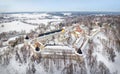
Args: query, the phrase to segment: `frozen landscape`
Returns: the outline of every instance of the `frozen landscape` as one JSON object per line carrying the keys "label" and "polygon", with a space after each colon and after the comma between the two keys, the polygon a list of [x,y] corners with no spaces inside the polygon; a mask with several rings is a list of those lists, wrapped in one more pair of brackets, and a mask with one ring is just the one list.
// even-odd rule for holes
{"label": "frozen landscape", "polygon": [[90,13],[70,12],[51,12],[49,13],[45,12],[41,13],[37,12],[30,13],[26,12],[28,13],[0,13],[0,74],[42,74],[40,73],[47,74],[120,74],[120,20],[120,13],[96,13],[88,12]]}

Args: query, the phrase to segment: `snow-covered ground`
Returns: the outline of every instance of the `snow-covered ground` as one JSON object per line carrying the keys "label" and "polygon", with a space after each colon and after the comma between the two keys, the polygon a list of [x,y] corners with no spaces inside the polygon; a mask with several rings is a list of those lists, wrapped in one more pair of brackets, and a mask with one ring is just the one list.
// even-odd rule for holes
{"label": "snow-covered ground", "polygon": [[22,31],[30,32],[30,31],[35,29],[37,26],[35,26],[23,23],[19,21],[14,21],[12,22],[7,23],[3,23],[1,24],[5,26],[4,27],[0,27],[0,33],[4,32],[15,31],[21,32]]}
{"label": "snow-covered ground", "polygon": [[[103,64],[104,63],[105,66],[109,69],[111,73],[115,73],[120,74],[120,61],[119,63],[120,59],[117,58],[120,58],[120,54],[117,52],[116,52],[114,48],[113,53],[115,51],[115,56],[116,54],[115,61],[113,62],[107,58],[110,57],[109,54],[112,55],[114,55],[110,53],[106,54],[105,49],[104,47],[106,46],[102,43],[101,43],[100,39],[103,40],[108,41],[108,37],[103,33],[101,32],[99,33],[94,37],[93,42],[97,45],[94,47],[94,51],[93,55],[97,57],[97,61],[99,62],[100,60]],[[108,51],[110,50],[108,49],[107,49]],[[109,47],[111,47],[110,45]]]}
{"label": "snow-covered ground", "polygon": [[[25,14],[20,13],[22,14],[5,14],[7,15],[3,17],[13,18],[11,19],[5,20],[7,21],[8,21],[8,22],[7,22],[0,23],[0,33],[5,32],[14,31],[18,31],[19,32],[25,30],[23,31],[29,32],[37,27],[38,27],[38,25],[42,24],[49,25],[49,23],[51,23],[57,25],[65,19],[62,18],[64,17],[51,15],[46,13],[30,13],[32,14],[28,13],[30,14],[24,13]],[[9,21],[11,21],[10,23]]]}
{"label": "snow-covered ground", "polygon": [[64,21],[61,19],[37,19],[35,20],[27,20],[24,22],[35,24],[33,23],[38,24],[43,24],[48,25],[49,22],[53,22],[58,23]]}
{"label": "snow-covered ground", "polygon": [[[74,29],[76,24],[74,24],[69,27],[66,27],[65,30],[66,33],[57,33],[47,36],[40,37],[34,36],[38,38],[35,38],[24,41],[20,44],[18,44],[14,47],[12,47],[7,43],[10,41],[14,40],[20,36],[14,36],[9,38],[7,41],[3,42],[3,45],[7,45],[8,46],[0,47],[0,73],[3,74],[41,74],[39,73],[48,74],[120,74],[120,53],[116,50],[118,49],[116,45],[112,46],[113,42],[109,40],[113,40],[108,38],[114,36],[115,35],[110,32],[112,34],[106,34],[100,29],[104,29],[106,28],[101,28],[98,26],[93,27],[93,31],[92,29],[89,37],[88,33],[83,34],[81,32],[80,35],[76,35]],[[46,24],[42,27],[43,28],[39,27],[41,29],[37,32],[39,33],[42,29],[44,34],[45,31],[46,33],[46,29],[50,29],[52,30],[56,29],[56,24],[61,22],[65,19],[61,18],[63,17],[51,15],[46,13],[34,13],[30,14],[24,13],[26,14],[12,14],[7,17],[15,17],[13,18],[18,20],[12,20],[12,22],[5,22],[0,24],[0,33],[4,32],[15,31],[22,32],[20,31],[25,31],[28,33],[32,30],[43,24]],[[45,46],[44,46],[43,50],[37,51],[35,49],[35,44],[36,42],[40,43],[42,46],[42,42],[47,45]],[[80,28],[86,32],[88,32],[88,26],[84,26],[84,24],[79,26],[81,27]],[[79,47],[82,51],[82,55],[78,55],[78,53],[76,54]],[[72,13],[62,13],[66,16],[71,16]],[[62,55],[59,55],[57,52],[61,51]],[[70,51],[75,53],[68,53],[65,51]],[[52,24],[50,27],[49,24],[47,24],[51,22]],[[42,53],[46,53],[43,57]],[[45,28],[47,25],[49,27],[44,29]],[[116,56],[114,58],[114,52]],[[25,19],[25,20],[22,19],[26,18]],[[32,36],[34,35],[33,33]],[[49,53],[52,52],[51,54]],[[65,55],[68,54],[70,55]]]}
{"label": "snow-covered ground", "polygon": [[38,14],[37,13],[29,14],[26,13],[22,14],[14,14],[10,15],[13,17],[20,18],[42,18],[49,17],[52,16],[46,13],[42,13]]}
{"label": "snow-covered ground", "polygon": [[23,14],[13,14],[9,16],[17,18],[23,18],[36,19],[36,18],[43,19],[49,18],[58,19],[63,18],[63,17],[49,14],[47,13],[35,13],[29,14],[25,13]]}

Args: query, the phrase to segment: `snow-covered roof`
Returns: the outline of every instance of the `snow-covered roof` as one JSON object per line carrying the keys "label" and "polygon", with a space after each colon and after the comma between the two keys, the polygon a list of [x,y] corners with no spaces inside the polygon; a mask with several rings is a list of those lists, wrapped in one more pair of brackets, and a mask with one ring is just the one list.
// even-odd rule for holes
{"label": "snow-covered roof", "polygon": [[66,46],[46,46],[45,49],[57,49],[55,50],[59,49],[63,50],[61,49],[66,50],[75,50],[73,48]]}

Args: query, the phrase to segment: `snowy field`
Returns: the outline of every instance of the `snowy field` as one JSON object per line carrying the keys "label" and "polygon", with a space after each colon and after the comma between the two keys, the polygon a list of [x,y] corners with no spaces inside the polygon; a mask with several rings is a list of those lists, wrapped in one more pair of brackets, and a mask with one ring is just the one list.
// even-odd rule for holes
{"label": "snowy field", "polygon": [[49,22],[54,22],[56,25],[64,20],[60,19],[37,19],[35,20],[26,20],[25,22],[33,24],[43,24],[48,25]]}
{"label": "snowy field", "polygon": [[[0,23],[0,33],[4,32],[15,31],[21,32],[22,31],[26,31],[27,33],[31,31],[32,30],[33,30],[38,27],[38,25],[42,24],[46,25],[50,25],[47,23],[54,23],[52,24],[57,25],[64,20],[61,16],[53,16],[49,14],[45,13],[38,13],[40,14],[36,13],[30,14],[24,13],[26,14],[8,14],[4,17],[7,18],[14,18],[15,19],[13,22],[13,20],[10,22],[6,22]],[[48,19],[49,18],[51,19]]]}
{"label": "snowy field", "polygon": [[13,17],[20,18],[35,18],[33,19],[37,18],[41,18],[50,17],[52,16],[46,13],[36,14],[37,13],[29,14],[25,13],[23,14],[14,14],[10,15]]}
{"label": "snowy field", "polygon": [[15,31],[21,32],[22,31],[26,31],[27,33],[31,31],[32,30],[33,30],[38,26],[35,26],[23,23],[19,21],[14,21],[12,22],[7,23],[3,23],[1,24],[5,26],[4,27],[0,27],[0,33],[4,32]]}

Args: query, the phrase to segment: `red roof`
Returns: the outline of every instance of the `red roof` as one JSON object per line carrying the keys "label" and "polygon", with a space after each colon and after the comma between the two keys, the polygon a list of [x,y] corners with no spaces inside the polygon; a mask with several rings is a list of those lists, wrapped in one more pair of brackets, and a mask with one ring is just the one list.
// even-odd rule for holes
{"label": "red roof", "polygon": [[76,31],[78,32],[82,32],[82,29],[78,26],[76,26]]}

